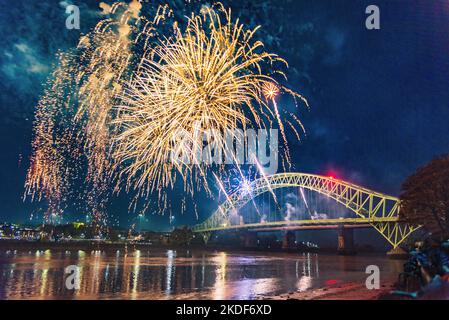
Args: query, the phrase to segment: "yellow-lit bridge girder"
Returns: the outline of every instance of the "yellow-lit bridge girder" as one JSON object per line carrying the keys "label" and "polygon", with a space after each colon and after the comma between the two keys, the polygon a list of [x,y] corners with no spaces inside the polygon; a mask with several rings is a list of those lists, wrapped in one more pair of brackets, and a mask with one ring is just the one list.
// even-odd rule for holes
{"label": "yellow-lit bridge girder", "polygon": [[[206,234],[215,231],[248,228],[262,228],[272,225],[281,224],[285,225],[286,221],[251,224],[240,224],[232,225],[230,215],[233,210],[237,211],[257,196],[275,189],[290,187],[299,187],[311,190],[324,195],[343,205],[355,213],[355,217],[348,219],[328,219],[296,221],[295,224],[311,225],[315,224],[320,225],[345,223],[358,224],[369,224],[374,228],[396,249],[409,235],[420,227],[399,222],[400,199],[377,192],[343,181],[334,178],[304,173],[282,173],[255,180],[251,184],[251,190],[237,190],[204,222],[193,227],[194,232]],[[290,220],[289,224],[294,223]]]}

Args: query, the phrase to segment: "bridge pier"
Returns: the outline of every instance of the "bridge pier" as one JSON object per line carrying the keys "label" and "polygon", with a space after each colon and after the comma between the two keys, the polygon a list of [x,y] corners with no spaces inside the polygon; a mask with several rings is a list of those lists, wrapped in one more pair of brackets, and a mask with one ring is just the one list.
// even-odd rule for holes
{"label": "bridge pier", "polygon": [[344,226],[340,226],[338,229],[338,254],[345,255],[351,255],[355,254],[354,241],[354,233],[352,228],[345,228]]}
{"label": "bridge pier", "polygon": [[248,231],[244,233],[243,237],[244,243],[244,247],[247,248],[253,248],[257,247],[258,243],[257,242],[257,233],[255,232],[248,232]]}
{"label": "bridge pier", "polygon": [[296,248],[296,242],[295,244],[296,237],[294,232],[290,231],[286,232],[283,238],[282,247],[282,249],[292,249]]}
{"label": "bridge pier", "polygon": [[200,234],[202,238],[205,245],[207,245],[211,237],[212,233],[210,232],[204,232]]}

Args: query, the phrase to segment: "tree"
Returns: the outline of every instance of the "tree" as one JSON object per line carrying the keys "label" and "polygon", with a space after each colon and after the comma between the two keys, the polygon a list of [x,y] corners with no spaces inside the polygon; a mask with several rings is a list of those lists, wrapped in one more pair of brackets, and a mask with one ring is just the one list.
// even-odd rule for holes
{"label": "tree", "polygon": [[436,158],[423,167],[418,169],[416,173],[406,179],[402,186],[402,191],[400,196],[401,202],[400,218],[409,223],[417,225],[421,225],[436,238],[449,237],[449,155],[445,155]]}
{"label": "tree", "polygon": [[185,227],[181,228],[178,228],[172,231],[171,235],[170,236],[170,240],[173,244],[178,245],[187,246],[185,245],[190,245],[190,243],[193,238],[193,232],[189,228]]}

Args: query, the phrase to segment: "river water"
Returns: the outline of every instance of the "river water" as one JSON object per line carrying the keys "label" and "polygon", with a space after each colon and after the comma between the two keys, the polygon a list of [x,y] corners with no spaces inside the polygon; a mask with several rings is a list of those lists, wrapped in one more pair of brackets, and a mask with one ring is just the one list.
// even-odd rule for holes
{"label": "river water", "polygon": [[[402,267],[402,262],[389,260],[384,256],[343,256],[306,253],[278,253],[184,250],[174,250],[82,251],[74,250],[70,251],[52,250],[15,251],[1,249],[0,254],[0,299],[243,299],[253,299],[291,292],[301,292],[348,283],[364,283],[368,275],[365,272],[367,265],[377,265],[380,269],[381,284],[395,280]],[[66,282],[73,285],[76,281],[66,281],[69,273],[65,274],[65,268],[72,265],[77,266],[79,290],[67,289]]]}

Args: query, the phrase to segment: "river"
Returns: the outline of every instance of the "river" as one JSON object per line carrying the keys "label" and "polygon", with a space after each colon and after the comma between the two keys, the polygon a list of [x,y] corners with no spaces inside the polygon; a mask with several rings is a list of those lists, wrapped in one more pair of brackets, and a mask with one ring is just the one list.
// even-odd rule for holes
{"label": "river", "polygon": [[[379,266],[381,283],[395,280],[402,267],[403,262],[390,260],[381,255],[363,256],[344,256],[309,253],[273,253],[189,250],[166,250],[160,249],[119,251],[43,250],[0,250],[0,299],[237,299],[242,300],[273,296],[290,292],[305,292],[315,289],[335,286],[340,284],[355,283],[364,284],[368,275],[364,272],[369,264]],[[67,274],[64,269],[69,266],[77,266],[79,289],[68,289],[66,285]]]}

